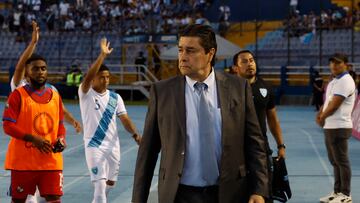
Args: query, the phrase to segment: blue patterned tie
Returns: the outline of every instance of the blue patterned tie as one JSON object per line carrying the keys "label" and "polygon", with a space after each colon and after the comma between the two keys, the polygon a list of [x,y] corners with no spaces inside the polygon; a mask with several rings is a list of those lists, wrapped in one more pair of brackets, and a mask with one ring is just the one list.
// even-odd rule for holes
{"label": "blue patterned tie", "polygon": [[198,82],[194,84],[195,91],[199,94],[200,98],[197,115],[198,115],[199,128],[200,144],[199,149],[200,147],[201,169],[203,178],[207,185],[212,185],[216,184],[219,176],[219,172],[215,150],[215,145],[214,128],[213,130],[214,122],[214,116],[210,110],[210,105],[205,96],[205,92],[208,87],[205,83]]}

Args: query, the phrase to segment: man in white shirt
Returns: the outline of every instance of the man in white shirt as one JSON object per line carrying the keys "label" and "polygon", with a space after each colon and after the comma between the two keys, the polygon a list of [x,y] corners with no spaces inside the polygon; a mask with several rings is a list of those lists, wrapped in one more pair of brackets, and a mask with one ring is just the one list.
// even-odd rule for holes
{"label": "man in white shirt", "polygon": [[335,180],[334,187],[334,191],[328,195],[320,198],[320,202],[325,203],[351,203],[352,199],[350,195],[351,175],[351,170],[348,152],[348,139],[351,137],[352,129],[351,113],[355,102],[355,82],[347,71],[347,65],[348,60],[346,56],[342,54],[336,53],[329,59],[331,72],[334,77],[329,83],[327,87],[325,102],[321,108],[316,118],[316,122],[324,129],[325,141],[329,160],[333,167]]}
{"label": "man in white shirt", "polygon": [[84,139],[86,159],[90,174],[91,179],[94,185],[94,197],[92,203],[106,203],[106,195],[109,189],[113,188],[119,172],[120,154],[120,150],[119,137],[117,131],[117,127],[116,116],[120,119],[125,129],[131,134],[135,141],[139,144],[141,140],[141,136],[137,132],[136,128],[127,114],[124,103],[120,95],[107,89],[109,82],[110,74],[109,70],[103,63],[104,59],[113,51],[105,37],[100,42],[101,52],[96,60],[92,65],[85,77],[78,90],[81,114],[84,128]]}

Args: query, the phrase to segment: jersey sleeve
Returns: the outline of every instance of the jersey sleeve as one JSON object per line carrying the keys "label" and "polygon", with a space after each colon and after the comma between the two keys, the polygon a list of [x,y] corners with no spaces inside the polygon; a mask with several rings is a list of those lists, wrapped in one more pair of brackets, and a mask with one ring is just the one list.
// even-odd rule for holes
{"label": "jersey sleeve", "polygon": [[11,92],[13,92],[16,88],[14,81],[14,78],[12,77],[10,82]]}
{"label": "jersey sleeve", "polygon": [[24,132],[22,128],[20,128],[16,125],[17,119],[19,115],[21,106],[21,100],[20,93],[17,91],[13,91],[9,96],[8,100],[6,104],[5,109],[3,113],[3,117],[2,119],[4,132],[12,137],[19,139],[22,139],[25,135],[25,130]]}
{"label": "jersey sleeve", "polygon": [[118,98],[118,103],[116,111],[116,115],[119,116],[124,114],[128,114],[127,113],[124,102],[121,96],[117,94]]}
{"label": "jersey sleeve", "polygon": [[266,107],[267,110],[273,109],[275,106],[275,97],[272,87],[266,83],[265,82],[265,86],[268,92],[269,96],[269,100]]}
{"label": "jersey sleeve", "polygon": [[87,93],[85,93],[83,92],[81,86],[82,88],[82,83],[81,83],[78,88],[78,94],[79,98],[83,98],[87,95],[88,95],[91,90],[91,87]]}

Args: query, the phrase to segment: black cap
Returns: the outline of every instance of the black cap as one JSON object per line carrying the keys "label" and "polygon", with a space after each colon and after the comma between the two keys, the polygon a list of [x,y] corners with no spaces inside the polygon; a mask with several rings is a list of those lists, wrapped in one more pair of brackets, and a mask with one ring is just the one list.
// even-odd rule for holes
{"label": "black cap", "polygon": [[329,59],[329,61],[343,62],[346,63],[348,62],[348,57],[344,54],[340,53],[336,53],[332,55]]}

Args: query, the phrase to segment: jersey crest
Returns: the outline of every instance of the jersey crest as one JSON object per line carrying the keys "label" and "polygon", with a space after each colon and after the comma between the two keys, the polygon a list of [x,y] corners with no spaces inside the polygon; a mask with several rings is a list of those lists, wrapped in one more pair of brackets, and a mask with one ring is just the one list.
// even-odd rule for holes
{"label": "jersey crest", "polygon": [[92,168],[91,169],[91,170],[93,174],[97,175],[98,171],[98,167],[94,167]]}
{"label": "jersey crest", "polygon": [[263,88],[260,88],[259,90],[261,95],[265,98],[266,97],[268,93],[267,89]]}

